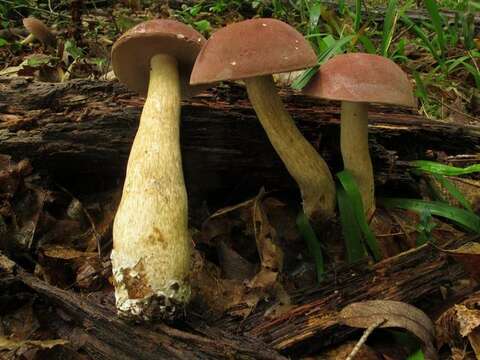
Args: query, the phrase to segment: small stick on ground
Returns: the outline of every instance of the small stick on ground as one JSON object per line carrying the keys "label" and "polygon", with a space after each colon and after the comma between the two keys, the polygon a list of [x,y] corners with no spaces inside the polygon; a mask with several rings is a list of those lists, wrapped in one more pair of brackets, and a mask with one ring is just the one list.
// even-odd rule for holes
{"label": "small stick on ground", "polygon": [[353,360],[354,358],[368,338],[373,331],[380,326],[386,321],[386,319],[382,319],[373,324],[365,330],[362,336],[358,341],[354,348],[353,348],[351,352],[346,359],[347,360]]}

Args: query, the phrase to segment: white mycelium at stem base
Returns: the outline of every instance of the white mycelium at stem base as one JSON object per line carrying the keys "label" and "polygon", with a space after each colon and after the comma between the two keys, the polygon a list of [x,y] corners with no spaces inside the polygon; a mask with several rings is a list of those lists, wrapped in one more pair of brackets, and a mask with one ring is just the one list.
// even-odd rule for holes
{"label": "white mycelium at stem base", "polygon": [[175,310],[175,306],[180,307],[188,301],[190,294],[188,279],[190,269],[191,243],[188,231],[187,197],[183,176],[179,138],[181,92],[176,59],[167,55],[157,55],[152,58],[148,94],[142,113],[139,127],[130,153],[121,202],[114,221],[112,261],[117,308],[121,316],[145,319],[159,316],[167,317]]}
{"label": "white mycelium at stem base", "polygon": [[325,223],[334,216],[335,204],[335,187],[333,179],[327,164],[308,141],[302,135],[289,114],[285,109],[276,89],[271,75],[245,78],[249,98],[256,112],[258,117],[268,136],[270,141],[291,175],[297,183],[301,191],[304,211],[307,216]]}
{"label": "white mycelium at stem base", "polygon": [[374,182],[373,169],[369,151],[368,140],[368,103],[342,101],[341,108],[341,150],[344,166],[344,168],[350,171],[354,177],[358,185],[362,198],[365,214],[369,219],[375,210],[374,189]]}

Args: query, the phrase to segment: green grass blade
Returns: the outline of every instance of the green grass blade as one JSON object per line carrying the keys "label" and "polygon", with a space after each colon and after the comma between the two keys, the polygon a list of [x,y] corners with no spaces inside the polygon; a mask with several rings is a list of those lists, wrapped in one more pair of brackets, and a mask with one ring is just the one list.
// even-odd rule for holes
{"label": "green grass blade", "polygon": [[374,54],[376,54],[376,48],[372,41],[366,36],[364,35],[360,35],[358,38],[358,39],[361,43],[363,45],[364,49],[367,53]]}
{"label": "green grass blade", "polygon": [[466,70],[470,72],[474,78],[475,84],[477,89],[480,89],[480,74],[479,70],[470,64],[464,62],[463,65],[464,66]]}
{"label": "green grass blade", "polygon": [[438,42],[443,58],[446,48],[446,46],[443,25],[443,20],[440,14],[436,0],[424,0],[425,5],[432,21],[437,37]]}
{"label": "green grass blade", "polygon": [[347,259],[349,263],[353,263],[365,258],[366,254],[363,242],[361,231],[358,225],[353,208],[352,208],[347,195],[341,184],[337,188],[337,199],[341,224],[347,252]]}
{"label": "green grass blade", "polygon": [[455,176],[471,174],[480,172],[480,164],[476,164],[462,168],[443,164],[431,161],[423,160],[418,160],[412,161],[409,164],[421,171],[436,174],[448,176]]}
{"label": "green grass blade", "polygon": [[356,0],[355,3],[355,10],[354,27],[355,33],[358,33],[359,30],[361,25],[361,12],[362,0]]}
{"label": "green grass blade", "polygon": [[316,268],[317,278],[319,283],[322,279],[325,272],[323,254],[320,243],[306,215],[302,212],[300,212],[296,219],[296,223],[299,230],[302,236],[306,243],[310,253],[314,259]]}
{"label": "green grass blade", "polygon": [[406,360],[425,360],[424,354],[422,350],[420,349],[419,349],[413,353],[412,354],[408,356]]}
{"label": "green grass blade", "polygon": [[366,243],[376,261],[380,261],[382,257],[378,243],[367,222],[360,193],[355,180],[351,173],[347,170],[344,170],[336,174],[348,197],[357,221],[358,225],[360,228],[366,241]]}
{"label": "green grass blade", "polygon": [[439,64],[443,66],[443,58],[439,56],[439,55],[433,44],[429,39],[425,32],[418,27],[412,20],[405,15],[402,15],[400,18],[404,24],[411,28],[411,29],[422,41],[425,47],[429,50],[431,54]]}
{"label": "green grass blade", "polygon": [[[353,34],[339,39],[329,46],[324,49],[318,58],[318,63],[322,64],[335,55],[343,51],[343,46],[350,42],[354,38]],[[315,67],[305,70],[291,85],[291,87],[296,90],[300,90],[307,85],[307,84],[317,71],[319,67]]]}
{"label": "green grass blade", "polygon": [[381,47],[380,52],[381,55],[387,57],[389,48],[394,34],[397,21],[398,17],[398,0],[390,0],[386,11],[385,18],[383,26],[383,30]]}
{"label": "green grass blade", "polygon": [[313,6],[309,8],[309,23],[310,29],[314,29],[317,27],[319,19],[320,19],[322,8],[322,4],[318,2],[318,3],[313,4]]}
{"label": "green grass blade", "polygon": [[413,74],[415,81],[416,86],[415,91],[415,95],[419,98],[425,103],[429,102],[428,101],[428,94],[425,85],[418,72],[414,71]]}
{"label": "green grass blade", "polygon": [[304,88],[315,74],[318,70],[318,65],[317,67],[309,68],[304,71],[292,82],[291,87],[296,90],[300,90]]}
{"label": "green grass blade", "polygon": [[354,35],[348,35],[338,40],[323,52],[320,55],[318,61],[319,59],[319,64],[321,64],[325,62],[335,55],[339,53],[343,52],[343,47],[347,44],[351,42],[354,37]]}
{"label": "green grass blade", "polygon": [[467,210],[473,213],[473,210],[470,204],[459,189],[450,181],[445,177],[443,175],[433,174],[432,175],[450,194]]}
{"label": "green grass blade", "polygon": [[431,202],[415,199],[391,198],[382,198],[377,200],[378,203],[388,208],[395,207],[413,211],[420,213],[423,211],[430,211],[432,215],[443,217],[448,219],[462,226],[473,233],[480,233],[480,217],[466,210],[454,207],[441,202]]}

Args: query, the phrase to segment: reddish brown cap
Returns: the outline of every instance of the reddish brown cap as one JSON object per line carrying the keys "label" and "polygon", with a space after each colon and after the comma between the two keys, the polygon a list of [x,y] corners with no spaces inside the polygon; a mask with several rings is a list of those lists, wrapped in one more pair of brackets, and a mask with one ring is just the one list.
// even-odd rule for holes
{"label": "reddish brown cap", "polygon": [[226,80],[235,80],[270,74],[292,71],[314,66],[317,62],[316,54],[308,43],[299,32],[287,24],[275,19],[259,18],[244,21],[226,26],[213,34],[202,49],[196,61],[190,80],[190,84],[203,84]]}
{"label": "reddish brown cap", "polygon": [[382,56],[362,53],[350,53],[336,56],[320,66],[320,70],[303,90],[306,95],[333,100],[357,102],[369,102],[416,107],[416,101],[413,95],[412,86],[407,76],[399,66],[392,61]]}
{"label": "reddish brown cap", "polygon": [[148,89],[150,69],[150,61],[153,56],[160,54],[167,54],[176,58],[178,62],[183,97],[189,97],[202,90],[202,87],[193,87],[189,85],[190,74],[197,55],[206,40],[202,35],[191,27],[177,21],[159,19],[144,22],[130,29],[117,40],[112,48],[112,63],[114,71],[119,80],[131,89],[145,96]]}
{"label": "reddish brown cap", "polygon": [[48,46],[56,47],[56,41],[57,43],[56,37],[45,24],[41,21],[33,17],[23,18],[23,24],[28,31],[37,39],[45,45]]}

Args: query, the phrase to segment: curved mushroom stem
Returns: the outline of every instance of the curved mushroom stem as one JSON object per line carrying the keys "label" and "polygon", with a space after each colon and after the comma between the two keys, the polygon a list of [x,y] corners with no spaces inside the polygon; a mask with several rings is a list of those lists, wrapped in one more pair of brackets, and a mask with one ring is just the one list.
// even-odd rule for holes
{"label": "curved mushroom stem", "polygon": [[113,239],[114,243],[111,257],[115,286],[116,302],[119,315],[130,318],[150,319],[154,317],[170,317],[176,309],[176,305],[181,306],[188,301],[190,294],[188,279],[190,270],[191,242],[188,230],[187,197],[183,176],[179,138],[181,92],[176,58],[166,55],[157,55],[152,58],[148,94],[143,110],[138,130],[133,144],[128,162],[122,198],[113,224]]}
{"label": "curved mushroom stem", "polygon": [[324,160],[299,131],[290,115],[285,109],[275,87],[272,76],[268,75],[245,79],[249,98],[265,131],[269,137],[270,141],[291,175],[297,183],[301,191],[304,211],[309,218],[325,222],[334,217],[335,205],[335,185],[329,169]]}
{"label": "curved mushroom stem", "polygon": [[30,44],[35,38],[36,37],[32,34],[29,34],[28,36],[20,41],[20,44],[25,45]]}
{"label": "curved mushroom stem", "polygon": [[364,103],[343,101],[341,105],[341,152],[345,169],[349,170],[353,175],[358,185],[362,198],[365,214],[369,220],[375,210],[373,165],[370,156],[368,142],[368,104]]}

